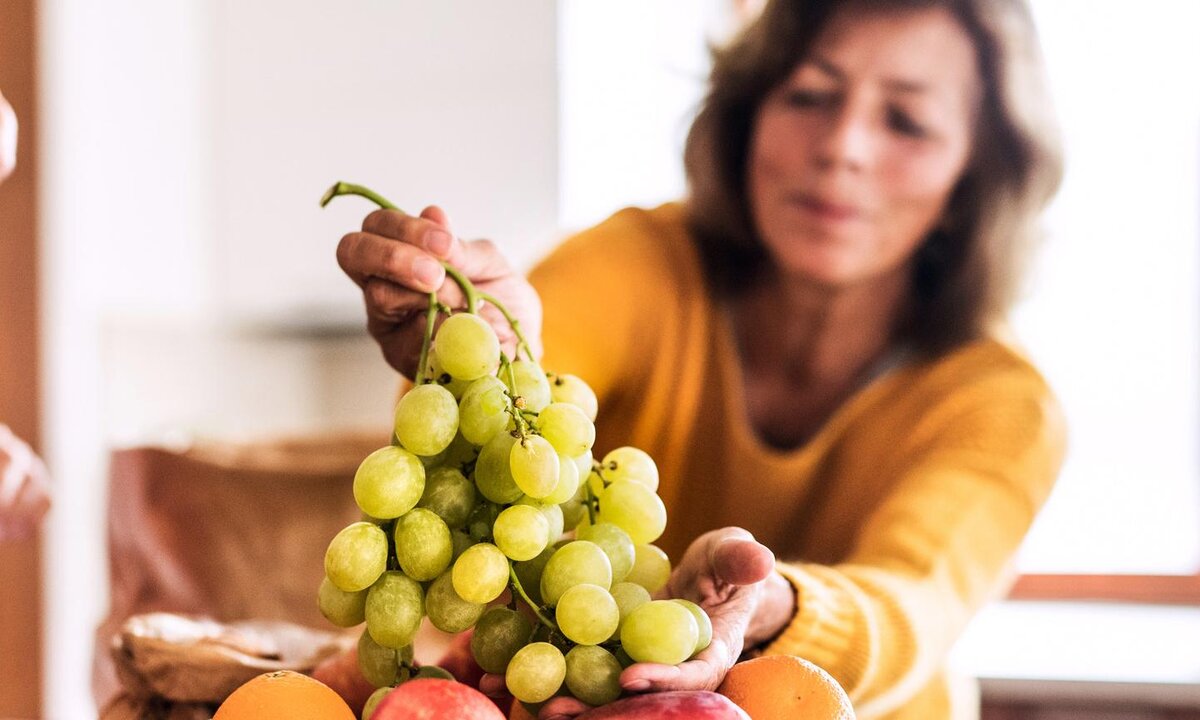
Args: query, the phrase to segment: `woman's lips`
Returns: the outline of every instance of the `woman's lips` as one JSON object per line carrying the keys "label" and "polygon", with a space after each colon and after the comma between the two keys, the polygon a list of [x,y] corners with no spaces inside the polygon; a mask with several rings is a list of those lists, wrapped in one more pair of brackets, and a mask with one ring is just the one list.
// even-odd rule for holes
{"label": "woman's lips", "polygon": [[852,205],[828,200],[813,195],[801,194],[793,197],[793,202],[807,212],[817,218],[825,221],[836,222],[850,221],[861,217],[862,213],[858,208]]}

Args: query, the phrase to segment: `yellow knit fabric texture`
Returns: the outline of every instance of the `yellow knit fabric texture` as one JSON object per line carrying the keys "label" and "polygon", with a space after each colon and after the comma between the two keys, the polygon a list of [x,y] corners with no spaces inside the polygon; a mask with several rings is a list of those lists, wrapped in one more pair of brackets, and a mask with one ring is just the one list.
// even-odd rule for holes
{"label": "yellow knit fabric texture", "polygon": [[596,454],[630,443],[651,453],[660,467],[662,497],[669,511],[667,532],[658,543],[677,561],[688,542],[709,529],[742,525],[777,553],[781,572],[797,590],[798,611],[792,623],[763,651],[797,655],[823,666],[847,689],[861,720],[881,718],[933,720],[976,717],[978,709],[971,685],[947,679],[943,663],[950,648],[979,606],[1003,593],[1011,578],[1010,561],[1058,475],[1065,444],[1061,412],[1042,377],[1017,350],[996,339],[977,341],[932,362],[903,364],[877,376],[846,403],[808,443],[788,452],[761,443],[748,423],[730,322],[706,291],[698,255],[684,228],[682,206],[670,204],[651,210],[627,209],[562,244],[530,274],[544,304],[545,369],[576,374],[591,384],[600,399]]}

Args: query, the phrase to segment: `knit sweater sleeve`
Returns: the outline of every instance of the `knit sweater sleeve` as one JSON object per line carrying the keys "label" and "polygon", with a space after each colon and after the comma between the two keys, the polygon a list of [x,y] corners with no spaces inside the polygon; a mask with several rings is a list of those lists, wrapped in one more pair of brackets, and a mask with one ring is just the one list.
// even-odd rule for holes
{"label": "knit sweater sleeve", "polygon": [[1039,375],[1029,365],[1013,365],[970,382],[930,404],[917,423],[904,430],[907,438],[890,431],[900,456],[895,464],[893,489],[862,526],[850,554],[840,564],[780,563],[780,571],[797,590],[797,615],[765,652],[798,655],[824,667],[846,688],[861,717],[873,717],[899,707],[928,682],[975,611],[1004,589],[1011,560],[1052,486],[1062,459],[1064,431],[1060,410]]}

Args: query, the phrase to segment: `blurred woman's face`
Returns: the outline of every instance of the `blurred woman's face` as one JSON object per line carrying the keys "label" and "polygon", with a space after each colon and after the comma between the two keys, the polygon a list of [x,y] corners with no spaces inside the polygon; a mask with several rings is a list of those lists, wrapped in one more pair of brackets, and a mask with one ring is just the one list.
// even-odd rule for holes
{"label": "blurred woman's face", "polygon": [[980,88],[974,47],[968,35],[945,10],[930,9],[860,15],[846,10],[834,18],[794,72],[764,100],[754,124],[747,167],[748,196],[755,225],[777,268],[786,276],[802,278],[826,286],[844,288],[902,268],[943,214],[952,190],[968,162]]}

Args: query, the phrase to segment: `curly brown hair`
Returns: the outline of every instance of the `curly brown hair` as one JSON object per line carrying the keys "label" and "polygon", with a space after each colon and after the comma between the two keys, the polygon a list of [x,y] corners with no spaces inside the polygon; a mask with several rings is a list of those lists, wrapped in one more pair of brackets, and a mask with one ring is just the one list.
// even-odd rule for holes
{"label": "curly brown hair", "polygon": [[728,45],[715,51],[708,91],[687,138],[684,157],[689,186],[687,216],[714,292],[732,295],[767,264],[767,255],[750,212],[746,188],[747,155],[756,114],[769,93],[786,80],[836,13],[944,8],[961,24],[975,45],[984,94],[969,164],[953,190],[944,219],[916,251],[912,281],[913,309],[899,339],[924,354],[938,354],[980,336],[1004,315],[1015,296],[1031,250],[1038,237],[1037,218],[1058,187],[1062,173],[1061,145],[1045,87],[1041,56],[1030,11],[1025,0],[771,0],[756,19]]}

